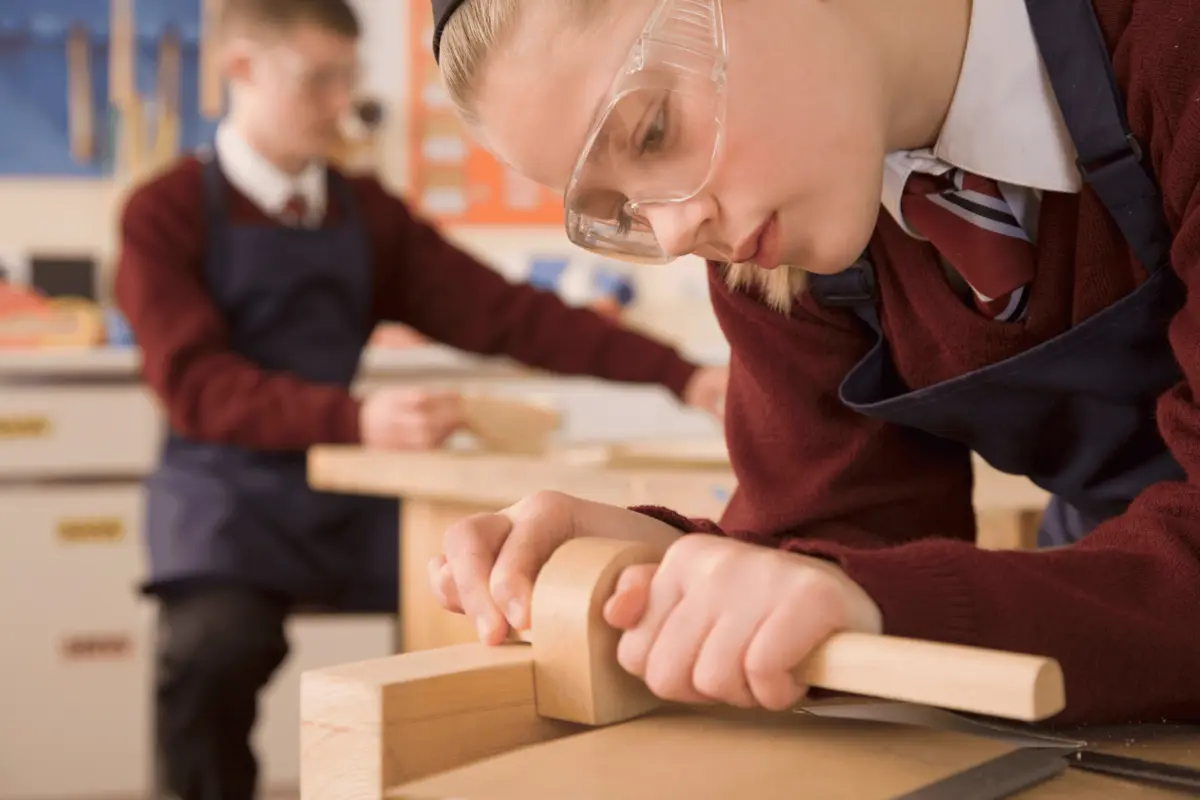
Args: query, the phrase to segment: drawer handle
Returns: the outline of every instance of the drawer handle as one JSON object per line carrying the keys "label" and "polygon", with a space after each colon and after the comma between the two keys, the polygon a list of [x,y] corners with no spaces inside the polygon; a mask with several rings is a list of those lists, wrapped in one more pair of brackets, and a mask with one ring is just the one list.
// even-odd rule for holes
{"label": "drawer handle", "polygon": [[120,517],[104,518],[68,518],[58,521],[57,532],[60,540],[70,543],[94,543],[98,542],[113,543],[123,540],[125,535],[125,527],[124,522]]}
{"label": "drawer handle", "polygon": [[52,428],[51,420],[48,416],[40,415],[12,415],[10,416],[0,416],[0,439],[42,438],[49,436]]}
{"label": "drawer handle", "polygon": [[61,643],[61,652],[65,661],[93,661],[121,659],[129,656],[133,648],[132,638],[125,634],[90,633],[66,636]]}

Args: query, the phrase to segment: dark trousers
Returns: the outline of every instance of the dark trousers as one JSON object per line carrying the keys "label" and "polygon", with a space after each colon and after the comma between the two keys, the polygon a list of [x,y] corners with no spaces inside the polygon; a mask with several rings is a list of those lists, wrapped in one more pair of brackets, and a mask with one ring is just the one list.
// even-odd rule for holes
{"label": "dark trousers", "polygon": [[155,724],[158,796],[181,800],[252,800],[257,790],[258,766],[249,741],[257,714],[259,693],[286,658],[288,649],[284,625],[289,606],[282,600],[251,588],[226,585],[208,585],[181,589],[162,596],[159,607],[155,699]]}

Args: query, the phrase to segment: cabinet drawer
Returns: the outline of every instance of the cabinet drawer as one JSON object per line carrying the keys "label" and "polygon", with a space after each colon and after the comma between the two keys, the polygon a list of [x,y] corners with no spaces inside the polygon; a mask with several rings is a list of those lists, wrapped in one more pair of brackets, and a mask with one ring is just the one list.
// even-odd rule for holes
{"label": "cabinet drawer", "polygon": [[0,478],[24,478],[84,476],[141,475],[148,471],[154,459],[160,439],[160,415],[148,392],[136,385],[123,386],[6,386],[0,393]]}
{"label": "cabinet drawer", "polygon": [[142,536],[143,496],[139,483],[87,486],[13,486],[0,488],[0,516],[5,534],[0,538],[0,616],[11,622],[59,627],[68,624],[102,625],[127,625],[138,604],[137,585],[143,578],[145,558]]}
{"label": "cabinet drawer", "polygon": [[125,625],[90,626],[81,624],[53,627],[34,624],[5,625],[5,646],[0,649],[0,709],[0,798],[26,800],[122,796],[146,797],[151,777],[152,612],[147,604]]}

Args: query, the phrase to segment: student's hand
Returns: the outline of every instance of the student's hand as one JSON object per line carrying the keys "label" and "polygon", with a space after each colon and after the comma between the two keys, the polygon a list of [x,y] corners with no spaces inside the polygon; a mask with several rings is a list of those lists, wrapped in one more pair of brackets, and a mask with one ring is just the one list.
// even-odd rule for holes
{"label": "student's hand", "polygon": [[431,560],[428,573],[435,594],[446,609],[472,617],[482,642],[495,645],[503,641],[510,628],[523,629],[529,626],[530,602],[535,577],[557,547],[570,538],[589,536],[648,542],[665,548],[681,536],[679,530],[646,515],[615,506],[588,501],[555,492],[539,492],[496,514],[479,514],[456,523],[444,533],[443,554]]}
{"label": "student's hand", "polygon": [[709,366],[700,368],[695,371],[684,390],[683,399],[687,405],[707,412],[719,421],[723,421],[726,391],[728,382],[728,371],[726,367]]}
{"label": "student's hand", "polygon": [[457,392],[434,391],[416,388],[388,388],[378,390],[367,396],[360,408],[360,434],[363,444],[369,447],[398,450],[423,450],[439,446],[456,430],[464,425],[464,410],[461,396]]}
{"label": "student's hand", "polygon": [[794,706],[807,692],[790,674],[827,636],[842,630],[881,633],[881,613],[872,599],[836,566],[825,561],[717,536],[693,534],[682,537],[668,550],[660,565],[640,565],[624,569],[615,592],[604,607],[604,618],[622,631],[617,657],[623,669],[643,679],[656,695],[666,700],[689,703],[716,703],[781,710]]}

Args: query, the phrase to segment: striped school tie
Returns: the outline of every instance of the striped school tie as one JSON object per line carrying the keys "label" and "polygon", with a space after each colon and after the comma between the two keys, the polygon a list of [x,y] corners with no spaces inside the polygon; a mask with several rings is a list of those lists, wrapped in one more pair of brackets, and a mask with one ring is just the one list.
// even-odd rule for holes
{"label": "striped school tie", "polygon": [[289,197],[280,215],[281,221],[286,225],[293,227],[308,227],[309,205],[305,196],[298,192]]}
{"label": "striped school tie", "polygon": [[997,321],[1014,322],[1023,319],[1028,303],[1029,285],[1033,279],[1036,261],[1035,248],[994,181],[956,168],[940,176],[914,172],[905,185],[901,209],[907,224],[925,237],[971,287],[976,307],[984,314]]}

